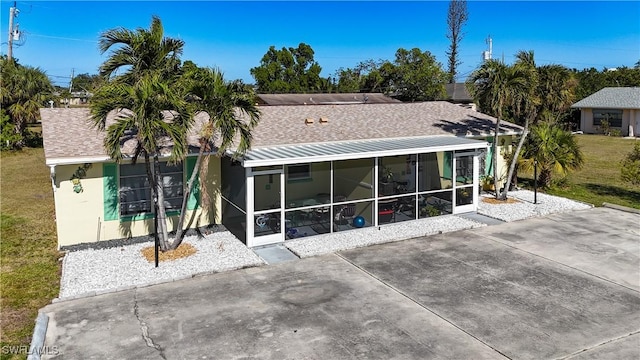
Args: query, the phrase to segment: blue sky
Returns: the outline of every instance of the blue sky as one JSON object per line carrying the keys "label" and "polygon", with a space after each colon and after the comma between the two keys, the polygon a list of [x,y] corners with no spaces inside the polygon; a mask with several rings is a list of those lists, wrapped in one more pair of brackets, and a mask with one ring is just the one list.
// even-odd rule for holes
{"label": "blue sky", "polygon": [[[448,1],[412,1],[404,2],[362,1],[346,2],[338,1],[304,2],[242,1],[229,2],[213,1],[107,1],[17,1],[20,12],[16,20],[24,36],[14,50],[14,56],[22,64],[41,67],[57,85],[67,86],[71,72],[94,74],[107,56],[98,51],[97,41],[101,32],[115,27],[148,28],[152,15],[158,15],[163,21],[166,36],[182,38],[185,42],[182,60],[193,60],[198,65],[220,68],[228,79],[242,79],[251,84],[250,68],[257,66],[269,47],[295,47],[302,42],[309,44],[315,51],[315,59],[323,67],[322,76],[333,76],[339,67],[352,67],[361,61],[369,59],[393,60],[398,48],[417,48],[431,52],[446,70],[446,54],[450,41],[446,38]],[[458,69],[461,80],[480,64],[482,52],[487,49],[486,38],[490,35],[493,40],[493,58],[503,58],[509,64],[518,50],[534,50],[538,65],[555,63],[578,69],[594,67],[599,69],[623,66],[632,67],[640,58],[640,1],[609,2],[591,1],[472,1],[468,3],[469,20],[464,28],[465,35],[460,45],[460,65]],[[6,54],[9,10],[14,1],[1,0],[0,5],[1,53]]]}

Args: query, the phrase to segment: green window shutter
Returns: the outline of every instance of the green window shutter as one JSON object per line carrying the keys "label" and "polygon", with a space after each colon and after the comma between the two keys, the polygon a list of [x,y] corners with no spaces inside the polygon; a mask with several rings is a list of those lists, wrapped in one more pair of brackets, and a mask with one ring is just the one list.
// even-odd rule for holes
{"label": "green window shutter", "polygon": [[490,146],[486,154],[485,161],[485,175],[489,176],[493,176],[494,167],[493,164],[493,137],[490,137],[486,139],[489,142]]}
{"label": "green window shutter", "polygon": [[[200,204],[200,195],[199,175],[195,180],[192,191],[187,201],[187,209],[192,210],[196,209]],[[196,164],[198,157],[187,157],[185,163],[186,161],[186,182],[190,179]]]}
{"label": "green window shutter", "polygon": [[452,170],[453,156],[453,152],[449,151],[445,151],[447,152],[444,152],[443,177],[446,179],[452,179]]}
{"label": "green window shutter", "polygon": [[119,218],[118,200],[118,165],[114,163],[103,163],[103,191],[104,219],[105,221],[116,220]]}

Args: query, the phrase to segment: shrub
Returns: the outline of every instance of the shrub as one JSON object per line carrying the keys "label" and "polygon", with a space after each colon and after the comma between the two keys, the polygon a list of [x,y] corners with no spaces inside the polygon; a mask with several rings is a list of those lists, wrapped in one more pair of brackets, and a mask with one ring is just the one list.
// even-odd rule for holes
{"label": "shrub", "polygon": [[609,136],[611,133],[611,129],[609,121],[605,119],[602,119],[600,125],[600,129],[604,135],[605,135]]}
{"label": "shrub", "polygon": [[625,156],[621,163],[621,177],[623,181],[628,182],[634,185],[640,185],[640,141],[636,141],[635,145],[632,151]]}
{"label": "shrub", "polygon": [[3,109],[0,113],[0,125],[1,129],[0,138],[0,149],[5,150],[11,150],[15,149],[15,145],[23,140],[22,136],[18,133],[15,132],[14,125],[9,116]]}

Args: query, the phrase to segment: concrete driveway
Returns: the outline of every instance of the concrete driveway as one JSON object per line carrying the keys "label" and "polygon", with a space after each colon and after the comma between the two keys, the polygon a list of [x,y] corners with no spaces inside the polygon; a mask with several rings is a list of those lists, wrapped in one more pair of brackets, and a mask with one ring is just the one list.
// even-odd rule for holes
{"label": "concrete driveway", "polygon": [[50,317],[44,346],[58,353],[44,358],[75,359],[336,359],[351,358],[374,359],[640,359],[640,215],[599,208],[346,251],[341,253],[201,277],[139,289],[52,304],[41,310]]}

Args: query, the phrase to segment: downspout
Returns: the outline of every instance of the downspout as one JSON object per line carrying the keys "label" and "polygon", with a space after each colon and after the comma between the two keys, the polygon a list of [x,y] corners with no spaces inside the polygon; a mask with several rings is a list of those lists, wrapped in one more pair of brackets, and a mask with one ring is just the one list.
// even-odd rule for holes
{"label": "downspout", "polygon": [[50,169],[50,175],[53,192],[56,192],[56,184],[55,186],[56,178],[56,173],[55,169],[56,165],[55,164],[53,165],[49,165]]}

